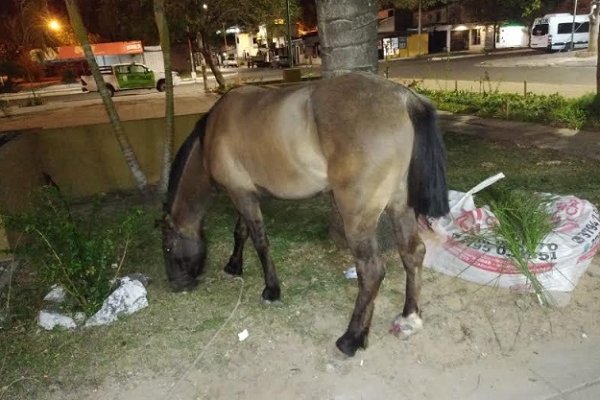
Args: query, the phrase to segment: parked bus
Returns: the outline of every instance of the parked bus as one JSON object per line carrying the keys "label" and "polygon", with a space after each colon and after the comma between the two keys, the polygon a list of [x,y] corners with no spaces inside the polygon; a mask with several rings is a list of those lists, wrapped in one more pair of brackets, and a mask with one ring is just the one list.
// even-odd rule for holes
{"label": "parked bus", "polygon": [[[531,31],[530,48],[545,49],[549,51],[566,50],[571,48],[573,20],[573,14],[562,13],[560,14],[548,14],[543,17],[535,19]],[[587,48],[589,43],[589,33],[590,25],[589,15],[575,15],[575,32],[573,36],[574,48]]]}

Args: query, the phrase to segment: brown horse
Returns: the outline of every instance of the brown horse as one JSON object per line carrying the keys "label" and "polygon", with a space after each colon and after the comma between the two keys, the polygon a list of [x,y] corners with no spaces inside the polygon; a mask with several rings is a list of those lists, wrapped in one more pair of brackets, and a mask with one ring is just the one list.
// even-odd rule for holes
{"label": "brown horse", "polygon": [[280,299],[280,284],[271,258],[260,206],[260,199],[264,194],[284,199],[302,199],[323,191],[331,191],[342,218],[348,245],[356,261],[359,291],[348,329],[335,343],[343,353],[353,356],[358,348],[365,348],[376,296],[385,272],[378,251],[375,232],[381,215],[386,209],[391,218],[398,247],[406,272],[405,308],[394,324],[407,334],[422,326],[418,304],[424,246],[417,233],[416,216],[421,215],[440,217],[448,212],[444,145],[438,130],[435,110],[427,100],[402,86],[371,74],[354,73],[313,83],[280,89],[245,86],[227,92],[200,121],[177,154],[171,173],[167,201],[164,208],[163,241],[167,276],[174,290],[192,289],[197,283],[197,277],[204,267],[206,248],[203,233],[203,218],[214,187],[225,190],[239,213],[234,236],[234,251],[224,271],[234,275],[242,274],[242,256],[244,243],[250,234],[263,268],[265,283],[262,298],[267,301]]}

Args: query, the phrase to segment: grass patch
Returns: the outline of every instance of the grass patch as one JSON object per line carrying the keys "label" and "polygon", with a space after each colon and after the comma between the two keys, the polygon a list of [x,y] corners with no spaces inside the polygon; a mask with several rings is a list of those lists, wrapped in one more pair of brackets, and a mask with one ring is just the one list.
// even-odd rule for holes
{"label": "grass patch", "polygon": [[[131,196],[107,197],[98,218],[114,228],[132,207],[141,207],[143,211],[138,233],[131,242],[122,273],[142,272],[154,279],[148,289],[149,307],[110,326],[74,332],[40,332],[34,323],[45,289],[38,285],[35,271],[25,265],[18,269],[13,281],[8,310],[6,290],[0,294],[0,309],[7,311],[9,322],[0,326],[0,398],[40,398],[47,389],[65,391],[83,385],[94,385],[109,377],[125,381],[130,374],[155,373],[160,376],[173,377],[191,362],[230,314],[238,298],[241,283],[223,275],[222,270],[233,248],[233,232],[236,216],[231,204],[222,194],[214,199],[206,223],[209,252],[206,271],[197,290],[186,294],[171,294],[166,282],[160,242],[160,229],[153,224],[161,212],[160,202]],[[268,341],[270,337],[258,336],[260,330],[282,335],[293,332],[308,340],[330,345],[337,334],[341,334],[352,308],[357,286],[343,278],[342,271],[353,263],[348,251],[336,249],[328,237],[329,199],[324,195],[301,201],[265,200],[263,210],[274,261],[282,284],[283,295],[281,304],[268,308],[259,301],[264,284],[261,267],[249,241],[246,248],[242,302],[232,322],[223,330],[214,347],[207,352],[199,367],[206,368],[228,364],[224,349],[235,349],[238,332],[247,328],[251,335],[248,346],[254,340]],[[502,183],[510,189],[577,195],[600,205],[600,193],[596,173],[600,163],[536,148],[520,148],[475,137],[450,134],[445,136],[449,159],[448,178],[451,189],[465,191],[493,173],[503,172],[508,176]],[[402,273],[393,259],[382,291],[400,304],[403,291]],[[335,310],[335,321],[319,319],[321,310]],[[93,206],[87,203],[74,206],[75,210],[84,213]]]}
{"label": "grass patch", "polygon": [[471,114],[483,117],[489,117],[528,122],[534,122],[577,129],[589,129],[596,130],[600,129],[600,97],[590,94],[574,99],[567,99],[558,94],[548,95],[529,94],[526,96],[518,94],[502,93],[492,91],[480,93],[464,91],[444,91],[423,89],[416,86],[416,90],[432,99],[439,109],[456,113],[462,113]]}
{"label": "grass patch", "polygon": [[545,289],[536,276],[529,268],[529,262],[537,257],[537,251],[545,238],[554,229],[550,214],[547,210],[549,199],[547,195],[537,194],[522,190],[508,189],[500,183],[477,194],[477,200],[478,206],[488,205],[497,219],[498,223],[480,232],[470,232],[465,237],[465,241],[480,241],[495,243],[505,249],[506,256],[516,267],[521,274],[526,277],[538,299],[539,305],[550,305],[545,293]]}

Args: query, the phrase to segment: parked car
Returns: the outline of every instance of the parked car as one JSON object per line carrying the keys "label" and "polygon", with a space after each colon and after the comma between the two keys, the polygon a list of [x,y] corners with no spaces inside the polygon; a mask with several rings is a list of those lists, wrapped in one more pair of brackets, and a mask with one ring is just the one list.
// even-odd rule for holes
{"label": "parked car", "polygon": [[265,55],[261,53],[248,59],[248,67],[250,68],[254,67],[261,68],[266,68],[271,67],[271,62],[267,61]]}
{"label": "parked car", "polygon": [[223,66],[226,67],[238,67],[238,63],[237,60],[234,55],[229,55],[223,62]]}
{"label": "parked car", "polygon": [[272,61],[271,66],[274,68],[288,68],[290,67],[289,58],[286,56],[275,56],[274,60]]}
{"label": "parked car", "polygon": [[[121,64],[115,64],[108,66],[101,66],[100,70],[107,88],[110,92],[112,96],[116,92],[125,90],[140,89],[155,89],[161,92],[165,90],[165,72],[153,71],[144,64],[134,63],[123,63]],[[88,74],[80,77],[83,92],[89,92],[98,91],[96,83],[92,75]],[[173,85],[179,84],[181,80],[177,72],[172,72],[173,76]]]}

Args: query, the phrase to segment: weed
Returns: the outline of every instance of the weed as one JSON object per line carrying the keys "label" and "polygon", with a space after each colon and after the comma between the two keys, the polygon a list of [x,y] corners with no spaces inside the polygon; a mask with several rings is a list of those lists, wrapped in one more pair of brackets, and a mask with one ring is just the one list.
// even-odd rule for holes
{"label": "weed", "polygon": [[529,268],[529,262],[537,257],[537,251],[544,239],[552,230],[553,226],[550,215],[547,210],[548,200],[547,196],[528,193],[524,191],[511,189],[498,185],[498,186],[486,189],[478,197],[478,201],[489,205],[491,210],[499,222],[484,232],[468,235],[473,239],[481,239],[494,242],[505,249],[505,254],[515,265],[521,274],[525,276],[530,283],[541,304],[548,304],[544,291],[544,288],[535,275]]}
{"label": "weed", "polygon": [[55,187],[47,186],[35,194],[32,211],[3,217],[8,228],[14,231],[25,233],[26,237],[13,250],[16,255],[24,258],[34,267],[41,284],[46,287],[57,283],[63,287],[68,294],[75,310],[81,310],[90,315],[97,311],[110,292],[114,281],[121,268],[131,235],[135,230],[141,213],[138,209],[131,213],[113,228],[101,229],[96,219],[99,203],[95,204],[89,214],[82,216],[74,215],[65,197]]}

